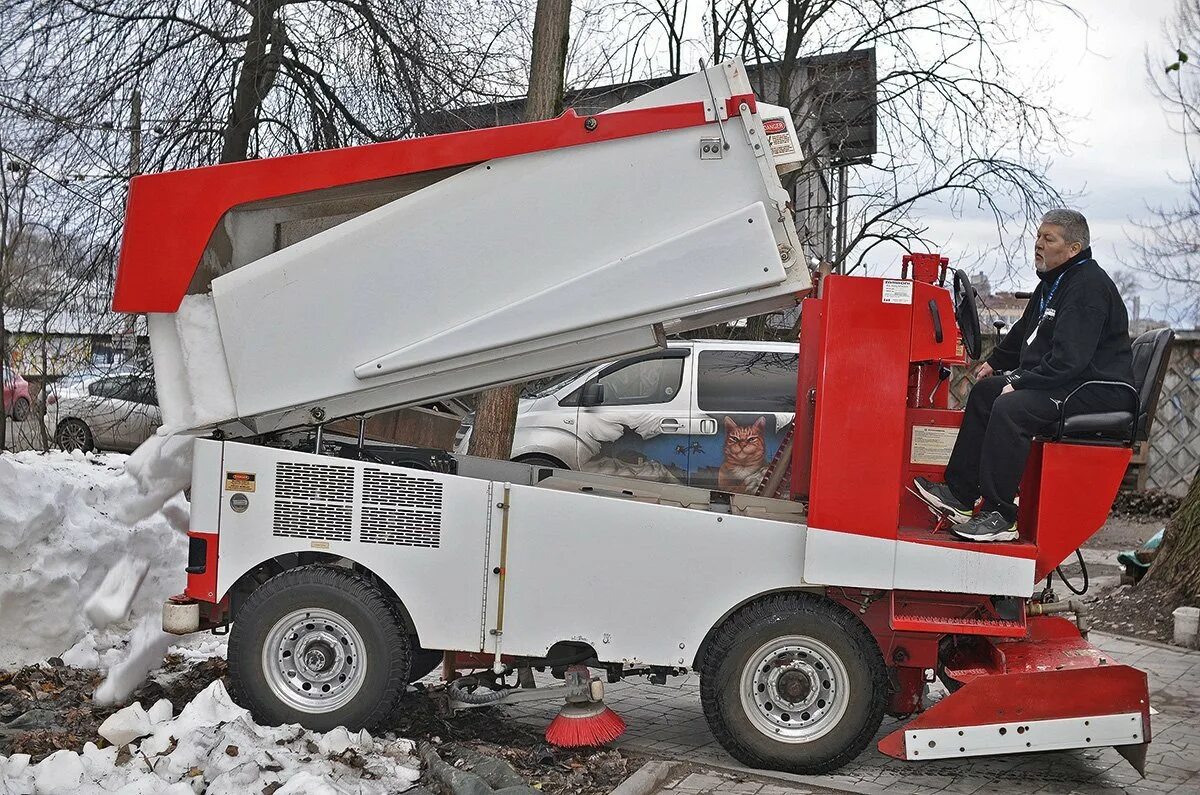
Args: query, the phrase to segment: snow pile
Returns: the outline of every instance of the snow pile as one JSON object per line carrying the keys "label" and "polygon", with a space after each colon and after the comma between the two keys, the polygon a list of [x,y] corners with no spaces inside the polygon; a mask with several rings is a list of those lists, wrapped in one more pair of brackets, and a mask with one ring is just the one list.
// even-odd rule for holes
{"label": "snow pile", "polygon": [[[100,734],[114,745],[101,749],[88,742],[81,753],[59,750],[34,766],[24,754],[0,759],[0,795],[11,793],[165,793],[187,795],[202,791],[212,795],[242,795],[262,793],[359,793],[366,795],[400,792],[410,788],[420,775],[420,765],[411,741],[376,739],[365,731],[351,734],[342,727],[321,735],[294,725],[267,728],[254,723],[247,711],[233,703],[221,682],[214,682],[172,719],[169,702],[160,701],[146,711],[137,703],[111,715],[100,728]],[[129,743],[129,751],[118,764],[119,746]]]}
{"label": "snow pile", "polygon": [[237,412],[213,297],[209,294],[185,296],[177,312],[173,314],[153,314],[148,318],[160,408],[165,428],[186,429],[236,417]]}
{"label": "snow pile", "polygon": [[[164,599],[182,589],[187,546],[185,535],[190,508],[179,492],[190,468],[190,447],[155,436],[151,451],[130,456],[131,472],[125,472],[126,456],[55,452],[45,455],[32,452],[0,455],[0,638],[0,667],[32,664],[62,654],[65,662],[84,667],[106,667],[118,656],[126,621],[152,616],[156,622]],[[100,626],[95,631],[86,614],[92,615]]]}

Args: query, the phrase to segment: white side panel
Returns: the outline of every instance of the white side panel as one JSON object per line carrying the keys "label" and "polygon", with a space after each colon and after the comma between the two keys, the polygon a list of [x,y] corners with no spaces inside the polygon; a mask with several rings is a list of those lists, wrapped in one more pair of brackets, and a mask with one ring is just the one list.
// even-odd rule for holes
{"label": "white side panel", "polygon": [[[364,364],[354,370],[356,376],[363,379],[446,361],[508,345],[544,339],[555,334],[601,326],[619,317],[632,317],[730,295],[744,289],[766,287],[786,279],[772,236],[760,234],[770,224],[763,203],[758,202],[671,239],[606,264],[589,273],[567,280]],[[663,274],[681,274],[680,280],[661,278]],[[564,308],[576,309],[569,318],[563,316]]]}
{"label": "white side panel", "polygon": [[512,488],[503,645],[505,653],[542,655],[558,640],[582,640],[594,646],[601,660],[690,666],[704,636],[729,610],[758,593],[801,586],[805,540],[803,525],[634,502],[533,487]]}
{"label": "white side panel", "polygon": [[[226,443],[222,472],[254,474],[254,492],[222,490],[218,582],[218,593],[224,595],[241,574],[268,559],[286,553],[308,550],[331,553],[361,563],[385,579],[408,609],[424,647],[480,651],[483,640],[483,608],[492,483],[485,481],[235,443]],[[235,495],[245,495],[248,504],[242,512],[235,511],[230,504]]]}
{"label": "white side panel", "polygon": [[814,528],[809,527],[805,560],[804,579],[808,582],[856,587],[889,589],[893,587],[896,556],[896,541]]}
{"label": "white side panel", "polygon": [[897,547],[894,587],[898,589],[1029,597],[1034,587],[1035,560],[908,542],[900,542]]}
{"label": "white side panel", "polygon": [[222,488],[222,466],[223,444],[216,440],[198,439],[193,442],[193,456],[192,479],[190,497],[190,515],[189,530],[208,533],[219,533],[219,525]]}
{"label": "white side panel", "polygon": [[858,535],[845,532],[809,528],[804,573],[806,583],[885,589],[915,590],[1029,597],[1033,587],[1034,561],[1005,555]]}

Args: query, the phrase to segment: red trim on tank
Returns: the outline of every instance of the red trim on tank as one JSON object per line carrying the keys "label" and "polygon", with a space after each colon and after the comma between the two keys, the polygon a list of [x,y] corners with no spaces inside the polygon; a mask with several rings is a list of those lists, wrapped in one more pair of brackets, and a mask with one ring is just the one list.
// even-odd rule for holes
{"label": "red trim on tank", "polygon": [[[579,117],[571,108],[556,119],[212,166],[136,177],[131,181],[113,303],[115,312],[176,312],[215,227],[225,213],[239,205],[336,187],[439,169],[474,164],[494,159],[707,124],[703,102],[695,102]],[[752,95],[732,98],[740,101],[753,100]]]}

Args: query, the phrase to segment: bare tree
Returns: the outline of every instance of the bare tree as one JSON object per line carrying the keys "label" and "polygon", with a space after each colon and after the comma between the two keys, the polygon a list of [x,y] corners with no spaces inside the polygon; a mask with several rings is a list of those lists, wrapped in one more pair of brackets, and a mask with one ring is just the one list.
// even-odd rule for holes
{"label": "bare tree", "polygon": [[[1193,155],[1200,127],[1200,74],[1191,59],[1200,54],[1200,8],[1194,2],[1179,2],[1172,23],[1167,27],[1168,46],[1175,48],[1175,56],[1168,59],[1147,59],[1151,81],[1187,144],[1188,196],[1180,205],[1155,207],[1154,220],[1143,225],[1138,243],[1137,264],[1148,277],[1182,295],[1182,306],[1177,318],[1200,319],[1200,160]],[[1163,585],[1182,601],[1200,599],[1200,473],[1198,469],[1182,502],[1167,526],[1163,541],[1149,574],[1150,581]]]}
{"label": "bare tree", "polygon": [[[1048,154],[1063,144],[1062,117],[1051,102],[1050,80],[1025,84],[1004,61],[1008,47],[1035,31],[1046,11],[1071,20],[1072,12],[1058,0],[999,0],[982,8],[969,0],[867,0],[851,3],[828,0],[713,0],[674,3],[667,0],[612,1],[609,12],[625,24],[613,33],[626,44],[612,60],[616,80],[638,79],[650,67],[657,74],[677,74],[678,65],[706,56],[716,60],[735,55],[764,68],[755,71],[755,93],[765,101],[789,107],[800,121],[801,146],[810,157],[801,179],[817,177],[825,186],[809,209],[828,212],[837,202],[833,172],[840,164],[831,158],[826,120],[839,93],[838,85],[814,64],[814,58],[873,48],[878,63],[877,111],[880,148],[870,161],[855,164],[840,211],[847,215],[845,244],[839,247],[817,238],[809,240],[810,253],[846,271],[865,267],[880,246],[906,251],[938,248],[920,215],[934,201],[953,211],[985,211],[997,226],[994,247],[1009,257],[1026,244],[1031,219],[1062,198],[1047,180]],[[703,38],[688,39],[679,33],[688,18],[702,21]]]}
{"label": "bare tree", "polygon": [[[570,30],[571,0],[538,0],[533,33],[529,86],[525,112],[527,122],[556,117],[562,112],[564,77]],[[476,406],[476,417],[469,445],[469,454],[500,459],[510,458],[521,385],[510,385],[482,392]]]}

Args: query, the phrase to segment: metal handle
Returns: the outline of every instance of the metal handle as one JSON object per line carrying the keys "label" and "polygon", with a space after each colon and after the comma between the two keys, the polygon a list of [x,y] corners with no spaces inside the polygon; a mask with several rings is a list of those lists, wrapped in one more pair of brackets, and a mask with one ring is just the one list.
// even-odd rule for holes
{"label": "metal handle", "polygon": [[936,343],[942,343],[944,339],[943,329],[939,310],[935,299],[929,299],[928,305],[931,315],[934,328],[934,335]]}
{"label": "metal handle", "polygon": [[1070,392],[1064,399],[1060,407],[1060,416],[1055,440],[1061,440],[1063,436],[1065,423],[1067,416],[1066,410],[1068,402],[1079,392],[1087,387],[1099,385],[1120,387],[1128,390],[1133,396],[1132,419],[1130,426],[1129,439],[1131,444],[1136,443],[1136,432],[1140,411],[1140,395],[1135,387],[1125,382],[1115,381],[1094,380],[1083,383]]}
{"label": "metal handle", "polygon": [[660,429],[666,432],[677,431],[682,430],[683,423],[676,419],[672,418],[665,418],[660,421]]}

